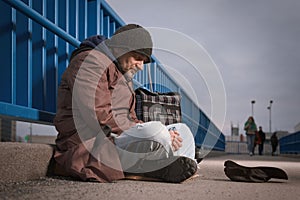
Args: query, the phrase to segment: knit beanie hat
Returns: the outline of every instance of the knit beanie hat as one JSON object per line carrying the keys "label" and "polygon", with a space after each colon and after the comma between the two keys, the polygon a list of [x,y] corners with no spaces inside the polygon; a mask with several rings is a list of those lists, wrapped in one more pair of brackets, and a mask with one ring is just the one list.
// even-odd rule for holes
{"label": "knit beanie hat", "polygon": [[151,62],[151,57],[153,45],[151,37],[149,33],[146,29],[139,25],[133,24],[129,24],[120,28],[115,32],[111,38],[106,41],[106,45],[111,48],[111,47],[115,47],[124,50],[120,55],[114,55],[117,57],[121,56],[121,55],[129,52],[132,51],[139,53],[146,56],[148,59],[144,62],[145,64]]}

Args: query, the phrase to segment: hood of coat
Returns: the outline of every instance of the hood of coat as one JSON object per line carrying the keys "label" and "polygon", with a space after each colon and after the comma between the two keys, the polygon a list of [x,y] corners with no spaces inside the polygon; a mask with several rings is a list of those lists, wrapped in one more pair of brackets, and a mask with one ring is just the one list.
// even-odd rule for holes
{"label": "hood of coat", "polygon": [[89,37],[82,41],[79,47],[72,52],[70,60],[71,60],[78,54],[84,51],[92,50],[94,49],[99,51],[106,55],[109,59],[111,59],[116,66],[119,71],[123,74],[125,73],[120,66],[117,60],[113,54],[112,53],[110,49],[106,44],[106,40],[107,42],[108,40],[105,36],[101,35],[96,35]]}
{"label": "hood of coat", "polygon": [[100,51],[109,57],[112,61],[116,60],[116,59],[113,55],[110,50],[107,46],[105,42],[107,39],[105,36],[101,35],[94,35],[82,41],[79,47],[73,51],[71,56],[70,60],[72,60],[72,58],[83,51],[91,50],[95,49]]}

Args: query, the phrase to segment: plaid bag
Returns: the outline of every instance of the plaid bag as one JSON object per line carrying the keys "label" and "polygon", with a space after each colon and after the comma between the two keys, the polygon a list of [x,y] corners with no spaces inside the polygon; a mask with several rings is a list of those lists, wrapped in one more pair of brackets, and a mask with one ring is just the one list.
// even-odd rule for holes
{"label": "plaid bag", "polygon": [[162,93],[151,92],[148,90],[143,88],[139,88],[135,90],[136,98],[136,106],[135,110],[137,115],[137,118],[145,122],[152,121],[160,121],[164,124],[167,125],[181,122],[182,118],[181,113],[181,97],[179,93],[174,92]]}

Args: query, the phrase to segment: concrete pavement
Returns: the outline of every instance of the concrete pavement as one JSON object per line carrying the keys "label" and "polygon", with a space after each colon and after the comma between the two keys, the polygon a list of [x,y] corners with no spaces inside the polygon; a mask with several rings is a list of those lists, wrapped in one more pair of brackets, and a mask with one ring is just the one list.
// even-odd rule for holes
{"label": "concrete pavement", "polygon": [[[30,181],[6,182],[0,183],[0,199],[98,199],[116,199],[120,200],[151,199],[160,200],[189,199],[215,199],[235,199],[239,200],[270,199],[274,200],[295,199],[299,198],[300,194],[300,161],[299,157],[263,156],[256,156],[250,157],[247,155],[224,155],[222,156],[205,158],[199,165],[200,168],[198,177],[180,184],[175,184],[154,182],[123,180],[112,183],[96,183],[76,181],[69,179],[58,177],[43,177],[39,179]],[[235,161],[241,165],[252,166],[270,166],[279,167],[285,170],[289,176],[289,180],[284,180],[272,179],[266,183],[254,183],[232,182],[225,176],[223,164],[228,159]]]}
{"label": "concrete pavement", "polygon": [[41,178],[46,176],[48,165],[53,153],[53,149],[50,145],[44,144],[21,143],[17,142],[0,142],[0,182],[4,182],[13,181],[13,182],[20,181],[24,181]]}

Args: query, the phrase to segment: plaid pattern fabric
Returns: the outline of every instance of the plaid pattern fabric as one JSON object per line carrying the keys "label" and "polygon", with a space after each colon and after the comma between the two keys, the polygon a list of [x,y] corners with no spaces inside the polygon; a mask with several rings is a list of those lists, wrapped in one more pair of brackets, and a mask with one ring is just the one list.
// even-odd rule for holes
{"label": "plaid pattern fabric", "polygon": [[135,89],[136,97],[136,107],[135,109],[138,119],[145,122],[152,121],[161,121],[163,124],[167,125],[181,122],[181,107],[180,102],[181,104],[181,98],[180,94],[175,92],[163,93],[153,93],[147,90],[142,88]]}

